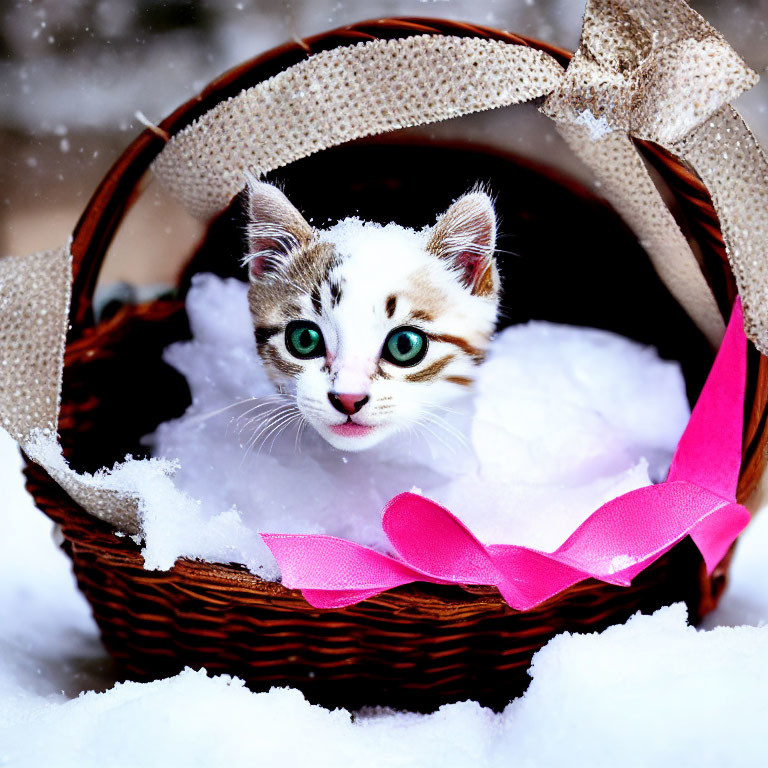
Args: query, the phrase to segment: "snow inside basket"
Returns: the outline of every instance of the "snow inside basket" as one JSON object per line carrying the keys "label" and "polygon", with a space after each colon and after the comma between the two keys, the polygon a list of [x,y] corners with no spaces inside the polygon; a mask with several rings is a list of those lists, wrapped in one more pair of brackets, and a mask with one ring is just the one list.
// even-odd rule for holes
{"label": "snow inside basket", "polygon": [[[494,587],[416,582],[376,594],[353,606],[318,612],[296,591],[257,578],[241,567],[181,559],[169,572],[146,570],[139,544],[89,516],[37,467],[26,470],[38,504],[60,525],[81,587],[90,599],[105,642],[127,675],[143,679],[167,674],[186,665],[237,674],[257,689],[280,683],[299,686],[312,700],[353,707],[372,703],[422,709],[469,697],[498,706],[527,684],[526,669],[533,651],[559,631],[590,631],[673,601],[685,600],[694,622],[713,607],[723,587],[727,556],[713,572],[688,540],[676,545],[624,587],[584,580],[525,613],[513,612]],[[292,200],[322,223],[349,215],[419,227],[480,178],[496,191],[506,232],[504,322],[510,324],[539,320],[610,330],[656,348],[663,359],[680,361],[689,401],[695,404],[713,360],[712,348],[661,283],[636,239],[604,203],[556,169],[537,166],[492,147],[456,143],[455,138],[494,137],[494,130],[478,133],[474,117],[443,141],[429,129],[419,136],[395,134],[325,149],[268,175],[283,184]],[[164,149],[167,134],[175,135],[216,104],[314,52],[374,37],[457,34],[528,46],[567,64],[567,53],[505,33],[441,21],[384,20],[354,27],[270,52],[225,76],[162,123],[159,131],[147,130],[125,153],[90,202],[75,235],[71,340],[67,352],[60,430],[65,457],[77,471],[93,471],[147,451],[142,439],[163,422],[181,415],[190,402],[184,379],[161,360],[164,349],[190,334],[182,302],[171,297],[138,307],[128,307],[94,326],[89,306],[101,262],[149,163]],[[636,144],[679,206],[678,216],[697,241],[704,273],[725,319],[736,294],[707,190],[678,159],[648,142]],[[181,299],[198,271],[234,276],[242,249],[242,208],[238,199],[209,226],[206,237],[180,281]],[[744,456],[737,497],[742,501],[753,487],[764,461],[765,360],[750,345],[745,404]],[[552,166],[563,166],[553,151]]]}
{"label": "snow inside basket", "polygon": [[391,437],[382,445],[355,455],[335,450],[309,428],[270,429],[274,389],[255,350],[245,282],[202,274],[194,280],[186,302],[193,338],[169,347],[164,358],[186,376],[194,403],[180,419],[161,425],[149,441],[156,456],[180,462],[173,484],[187,496],[154,496],[143,510],[144,555],[148,568],[170,568],[179,556],[243,563],[262,578],[277,579],[280,572],[257,533],[319,533],[341,537],[384,552],[390,551],[379,521],[386,503],[399,493],[413,489],[451,509],[485,544],[516,544],[552,552],[597,508],[614,497],[665,478],[674,450],[690,415],[679,365],[659,360],[654,350],[603,331],[537,322],[508,328],[493,341],[489,359],[479,368],[476,392],[459,396],[430,425]]}
{"label": "snow inside basket", "polygon": [[[691,422],[678,367],[658,360],[652,351],[604,332],[539,323],[507,328],[494,339],[488,361],[479,369],[475,391],[457,398],[445,413],[431,420],[449,439],[432,430],[390,436],[383,444],[359,454],[332,449],[310,429],[301,452],[301,424],[285,440],[284,427],[297,419],[275,416],[274,388],[255,351],[245,283],[202,274],[193,280],[186,307],[194,337],[167,349],[163,357],[187,377],[193,404],[182,418],[162,424],[149,440],[157,456],[176,462],[165,468],[153,462],[128,462],[109,478],[114,489],[138,493],[146,567],[169,569],[179,556],[240,563],[269,581],[282,576],[270,553],[287,569],[283,578],[319,607],[347,604],[408,581],[495,584],[512,607],[529,608],[589,574],[622,585],[686,535],[692,534],[711,571],[749,517],[735,502],[744,361],[739,342],[741,311],[737,311]],[[452,511],[466,532],[469,548],[451,553],[450,532],[419,512],[423,504],[400,516],[400,545],[389,532],[386,516],[378,528],[379,510],[390,512],[407,487]],[[418,560],[439,565],[422,571],[402,551],[416,547]],[[486,582],[483,567],[466,564],[482,552],[491,562]],[[369,225],[370,235],[388,242],[393,230]],[[651,475],[667,482],[650,491]],[[503,585],[510,579],[518,583],[512,592]],[[668,474],[673,448],[676,465]],[[415,566],[410,579],[401,572]]]}

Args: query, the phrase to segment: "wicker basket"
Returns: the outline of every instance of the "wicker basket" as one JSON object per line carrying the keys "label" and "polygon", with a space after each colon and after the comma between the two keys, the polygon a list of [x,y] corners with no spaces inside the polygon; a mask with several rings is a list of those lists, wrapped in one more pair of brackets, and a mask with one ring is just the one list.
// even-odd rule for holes
{"label": "wicker basket", "polygon": [[[674,601],[686,601],[694,623],[714,607],[724,587],[728,556],[709,577],[696,547],[687,538],[624,588],[588,580],[523,614],[509,608],[494,588],[467,588],[419,584],[396,589],[346,609],[323,612],[310,608],[299,593],[259,579],[238,566],[180,560],[170,572],[144,571],[140,548],[79,508],[39,466],[27,464],[27,486],[41,509],[59,525],[80,587],[90,601],[105,644],[127,677],[141,681],[172,674],[187,666],[240,676],[255,690],[283,684],[301,688],[313,702],[350,707],[375,704],[422,710],[469,697],[498,708],[525,689],[531,655],[559,631],[595,631]],[[697,397],[713,359],[712,351],[658,279],[635,239],[610,208],[577,184],[513,156],[480,146],[404,141],[395,134],[326,150],[275,173],[299,207],[320,219],[358,211],[364,217],[419,226],[479,178],[488,181],[496,193],[506,232],[515,232],[514,255],[501,263],[506,280],[503,302],[509,323],[536,318],[608,328],[658,347],[663,356],[681,360],[692,402]],[[164,346],[189,335],[182,299],[191,274],[200,270],[240,275],[242,200],[237,200],[211,225],[204,243],[180,279],[179,297],[123,309],[94,327],[90,301],[102,261],[149,165],[165,144],[157,132],[144,131],[113,167],[89,203],[75,232],[72,329],[66,353],[60,432],[65,455],[75,469],[91,471],[141,451],[140,437],[186,409],[190,398],[184,380],[160,360]],[[676,159],[655,145],[639,143],[642,152],[670,188],[679,222],[700,247],[706,276],[725,314],[736,292],[710,198],[700,181]],[[355,25],[304,41],[312,52],[362,40],[430,33],[487,37],[543,49],[565,64],[569,54],[538,42],[487,29],[447,21],[389,19]],[[306,57],[306,47],[290,43],[227,73],[159,126],[171,136],[218,102]],[[750,344],[739,501],[745,499],[757,483],[765,461],[768,366]],[[622,280],[636,288],[631,296],[612,290]],[[601,231],[601,239],[584,244],[590,231]],[[553,228],[550,211],[558,210],[558,226]],[[424,195],[424,179],[434,195]],[[327,181],[318,193],[317,177]]]}

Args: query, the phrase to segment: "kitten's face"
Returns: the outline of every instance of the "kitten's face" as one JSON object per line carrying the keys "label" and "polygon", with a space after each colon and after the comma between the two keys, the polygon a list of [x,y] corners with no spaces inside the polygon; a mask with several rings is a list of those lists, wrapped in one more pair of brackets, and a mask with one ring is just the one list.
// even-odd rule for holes
{"label": "kitten's face", "polygon": [[473,192],[456,201],[431,230],[418,233],[391,224],[383,227],[350,218],[325,231],[314,230],[276,187],[252,180],[249,185],[250,203],[249,301],[259,353],[273,381],[294,394],[303,417],[332,445],[348,452],[372,447],[393,433],[417,427],[472,385],[476,366],[482,361],[496,322],[499,280],[493,256],[495,244],[495,217],[490,199],[482,192]]}

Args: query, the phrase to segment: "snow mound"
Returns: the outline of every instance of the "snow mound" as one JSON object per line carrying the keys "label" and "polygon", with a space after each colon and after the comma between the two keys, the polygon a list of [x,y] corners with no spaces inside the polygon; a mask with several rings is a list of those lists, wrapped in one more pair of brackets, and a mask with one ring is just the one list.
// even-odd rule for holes
{"label": "snow mound", "polygon": [[123,683],[102,694],[90,692],[64,704],[40,697],[20,715],[9,708],[0,724],[0,752],[8,764],[19,766],[225,765],[230,766],[272,765],[334,767],[339,765],[453,767],[526,765],[537,766],[760,765],[765,751],[761,736],[768,711],[768,628],[719,629],[700,633],[687,625],[684,606],[676,605],[649,616],[638,616],[599,635],[560,635],[534,657],[532,683],[526,694],[497,715],[471,701],[445,706],[431,716],[374,711],[354,716],[344,710],[329,711],[309,704],[299,692],[288,688],[253,694],[237,679],[188,670],[173,678],[147,684]]}

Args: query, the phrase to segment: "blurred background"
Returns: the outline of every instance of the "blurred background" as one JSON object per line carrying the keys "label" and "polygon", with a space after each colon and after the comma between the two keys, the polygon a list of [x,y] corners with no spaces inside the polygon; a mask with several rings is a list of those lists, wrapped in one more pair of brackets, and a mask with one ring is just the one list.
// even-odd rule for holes
{"label": "blurred background", "polygon": [[[204,0],[0,0],[0,254],[25,253],[64,243],[93,189],[118,155],[143,128],[141,120],[158,121],[223,71],[285,40],[301,38],[348,23],[375,17],[405,15],[433,16],[472,21],[538,38],[572,50],[578,45],[584,0]],[[154,283],[171,281],[178,261],[167,254],[184,252],[199,237],[199,226],[152,188],[123,226],[107,261],[105,281],[124,280]],[[713,24],[763,78],[757,87],[736,103],[765,148],[768,141],[768,0],[692,0],[691,5]],[[465,119],[460,132],[481,138],[505,132],[509,147],[538,159],[558,158],[558,164],[590,181],[575,160],[564,157],[565,151],[552,128],[530,109],[519,111],[512,129],[502,115]],[[434,135],[453,135],[451,125],[427,129]]]}

